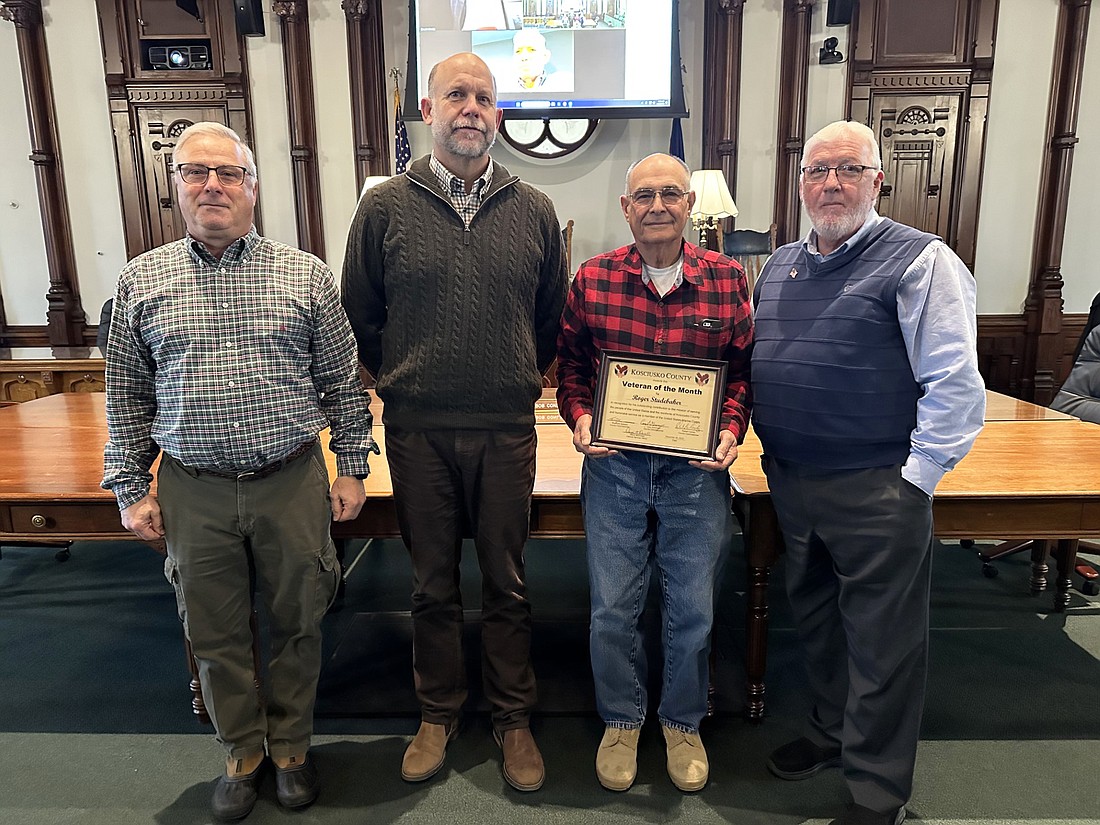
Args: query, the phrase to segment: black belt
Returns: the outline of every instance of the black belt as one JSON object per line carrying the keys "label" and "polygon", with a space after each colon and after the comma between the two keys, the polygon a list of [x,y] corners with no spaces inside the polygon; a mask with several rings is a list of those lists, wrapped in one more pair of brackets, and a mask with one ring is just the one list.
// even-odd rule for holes
{"label": "black belt", "polygon": [[317,440],[315,439],[299,445],[281,459],[254,470],[240,472],[224,471],[215,469],[199,468],[189,468],[198,474],[239,481],[265,478],[282,469],[291,462],[309,453],[317,445]]}

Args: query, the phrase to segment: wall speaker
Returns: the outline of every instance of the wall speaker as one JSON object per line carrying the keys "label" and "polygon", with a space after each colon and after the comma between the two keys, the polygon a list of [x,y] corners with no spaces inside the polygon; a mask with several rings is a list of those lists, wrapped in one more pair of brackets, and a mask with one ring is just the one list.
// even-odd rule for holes
{"label": "wall speaker", "polygon": [[829,0],[828,4],[826,24],[829,26],[839,26],[851,24],[856,3],[856,0]]}
{"label": "wall speaker", "polygon": [[265,35],[265,30],[262,7],[262,0],[233,0],[237,30],[240,35],[261,37]]}

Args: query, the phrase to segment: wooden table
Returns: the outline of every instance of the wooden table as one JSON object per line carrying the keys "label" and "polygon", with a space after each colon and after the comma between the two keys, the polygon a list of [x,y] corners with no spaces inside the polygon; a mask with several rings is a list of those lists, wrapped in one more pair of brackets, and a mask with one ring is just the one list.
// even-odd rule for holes
{"label": "wooden table", "polygon": [[[1068,603],[1078,539],[1100,536],[1100,427],[1074,418],[1046,418],[1031,410],[1023,420],[988,420],[969,455],[938,485],[933,507],[935,536],[949,538],[1058,539],[1059,554],[1055,611],[1063,611]],[[762,448],[751,430],[732,469],[736,492],[733,504],[745,528],[744,535],[749,581],[746,666],[748,687],[747,714],[755,721],[763,717],[768,612],[767,589],[770,570],[782,551],[782,536],[758,458]]]}
{"label": "wooden table", "polygon": [[[0,541],[30,541],[51,542],[85,540],[132,539],[132,535],[122,529],[113,494],[98,487],[103,474],[103,448],[107,438],[103,393],[74,393],[53,395],[0,409]],[[538,460],[531,522],[533,538],[584,538],[577,499],[581,457],[573,448],[569,429],[559,421],[538,424]],[[334,524],[334,535],[339,538],[375,537],[386,538],[399,536],[387,462],[381,457],[372,457],[370,477],[365,482],[367,501],[357,520]],[[375,435],[384,451],[385,428],[376,422]],[[335,475],[335,456],[326,452],[330,475]],[[378,422],[380,404],[371,402]]]}
{"label": "wooden table", "polygon": [[[934,507],[937,537],[1057,538],[1064,547],[1058,566],[1056,610],[1067,604],[1077,538],[1100,537],[1100,427],[1073,419],[1056,418],[1023,408],[1028,420],[990,420],[968,457],[940,483]],[[99,488],[106,433],[102,394],[56,395],[0,409],[0,542],[133,538],[121,528],[113,495]],[[746,662],[750,719],[763,718],[769,572],[782,550],[782,541],[759,462],[760,444],[750,431],[734,466],[735,506],[744,520],[749,589]],[[581,456],[573,450],[569,428],[552,420],[538,425],[537,469],[531,521],[533,538],[582,538],[583,532],[578,496]],[[375,458],[367,485],[367,502],[357,520],[333,526],[337,538],[399,536],[386,461]],[[995,400],[992,410],[1013,407],[1016,402]],[[377,435],[384,446],[385,427],[377,426]]]}

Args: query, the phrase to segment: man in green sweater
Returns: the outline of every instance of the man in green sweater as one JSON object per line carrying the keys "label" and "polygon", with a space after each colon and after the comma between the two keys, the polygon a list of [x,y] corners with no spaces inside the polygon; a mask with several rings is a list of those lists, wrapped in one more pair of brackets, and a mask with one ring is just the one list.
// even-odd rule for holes
{"label": "man in green sweater", "polygon": [[550,199],[488,157],[502,113],[496,106],[496,83],[486,64],[474,54],[456,54],[433,67],[420,111],[433,132],[433,153],[410,164],[409,171],[365,192],[350,228],[343,278],[343,300],[357,339],[361,363],[377,378],[377,392],[384,403],[385,444],[401,533],[412,559],[414,582],[412,605],[415,685],[422,712],[421,727],[405,752],[400,773],[407,782],[425,781],[442,767],[447,745],[456,734],[467,691],[462,648],[462,604],[458,582],[462,535],[474,536],[482,575],[482,633],[484,692],[491,703],[494,734],[503,751],[503,776],[516,790],[536,791],[544,782],[544,763],[528,727],[537,689],[530,659],[531,614],[526,594],[523,549],[527,537],[535,468],[534,401],[540,396],[543,372],[551,365],[568,276],[560,228]]}

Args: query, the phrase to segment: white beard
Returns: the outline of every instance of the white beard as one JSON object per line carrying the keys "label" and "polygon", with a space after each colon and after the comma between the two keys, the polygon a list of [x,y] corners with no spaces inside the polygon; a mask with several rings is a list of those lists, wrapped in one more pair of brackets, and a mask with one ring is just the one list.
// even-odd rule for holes
{"label": "white beard", "polygon": [[866,221],[874,204],[874,195],[865,203],[861,204],[849,211],[839,214],[828,212],[824,214],[815,214],[808,209],[812,225],[818,236],[832,243],[848,238],[858,230]]}

